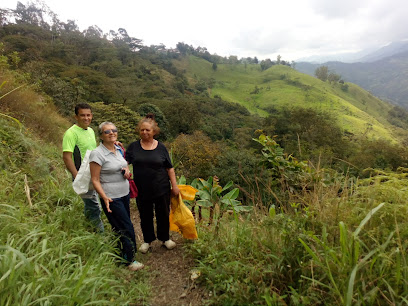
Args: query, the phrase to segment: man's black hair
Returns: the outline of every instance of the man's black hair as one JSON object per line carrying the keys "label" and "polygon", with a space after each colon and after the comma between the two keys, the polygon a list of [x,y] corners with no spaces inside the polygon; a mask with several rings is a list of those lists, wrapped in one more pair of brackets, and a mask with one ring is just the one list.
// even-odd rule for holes
{"label": "man's black hair", "polygon": [[78,115],[79,111],[79,109],[90,109],[92,112],[91,106],[89,104],[85,103],[80,103],[76,105],[75,108],[75,114]]}

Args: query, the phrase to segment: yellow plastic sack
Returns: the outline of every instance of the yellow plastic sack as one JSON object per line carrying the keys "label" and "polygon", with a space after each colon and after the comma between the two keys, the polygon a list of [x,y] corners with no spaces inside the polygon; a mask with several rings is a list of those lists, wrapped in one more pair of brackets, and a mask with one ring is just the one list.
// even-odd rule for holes
{"label": "yellow plastic sack", "polygon": [[195,225],[195,221],[193,216],[191,212],[188,207],[184,204],[183,199],[188,200],[194,200],[195,195],[198,190],[188,185],[178,185],[180,192],[178,197],[171,197],[171,210],[169,219],[170,221],[170,230],[181,233],[185,239],[197,239],[198,237]]}

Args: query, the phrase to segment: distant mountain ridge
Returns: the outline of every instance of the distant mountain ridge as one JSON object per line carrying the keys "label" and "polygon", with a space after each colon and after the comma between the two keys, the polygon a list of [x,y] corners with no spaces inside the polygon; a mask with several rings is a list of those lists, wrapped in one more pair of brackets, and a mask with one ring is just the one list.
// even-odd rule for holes
{"label": "distant mountain ridge", "polygon": [[397,41],[389,44],[378,49],[374,48],[367,49],[357,52],[347,52],[325,55],[316,55],[300,58],[295,61],[297,62],[306,62],[314,64],[320,64],[328,62],[337,61],[345,63],[368,62],[372,62],[401,53],[408,51],[408,41]]}
{"label": "distant mountain ridge", "polygon": [[327,62],[336,61],[340,61],[346,63],[351,63],[359,61],[359,59],[372,53],[375,50],[365,50],[358,52],[354,53],[354,52],[341,53],[326,55],[316,55],[300,58],[296,60],[296,63],[301,62],[301,63],[306,62],[312,64],[321,64]]}
{"label": "distant mountain ridge", "polygon": [[[408,41],[391,44],[372,53],[363,58],[365,62],[362,61],[354,63],[332,62],[327,62],[323,64],[315,64],[304,62],[300,62],[296,63],[296,69],[301,72],[314,76],[315,69],[322,65],[326,66],[332,71],[341,75],[345,81],[354,83],[369,91],[373,94],[382,99],[404,107],[408,109]],[[385,57],[388,53],[393,55]]]}
{"label": "distant mountain ridge", "polygon": [[377,50],[377,51],[370,53],[357,60],[357,62],[373,62],[392,56],[397,55],[401,53],[408,52],[408,41],[397,41],[399,42],[394,42]]}

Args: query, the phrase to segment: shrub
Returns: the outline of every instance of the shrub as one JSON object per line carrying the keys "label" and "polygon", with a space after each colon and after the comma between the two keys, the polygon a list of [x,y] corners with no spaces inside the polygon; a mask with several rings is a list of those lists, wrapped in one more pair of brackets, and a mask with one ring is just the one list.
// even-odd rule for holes
{"label": "shrub", "polygon": [[0,113],[9,117],[17,119],[22,124],[30,131],[36,135],[40,135],[44,138],[55,144],[61,144],[63,132],[69,124],[66,120],[57,115],[56,109],[51,100],[47,97],[41,96],[37,93],[29,86],[16,80],[16,75],[6,71],[4,71],[0,78],[0,103]]}
{"label": "shrub", "polygon": [[214,175],[214,167],[217,161],[217,157],[220,153],[219,149],[217,144],[212,142],[210,138],[198,130],[191,135],[180,134],[172,144],[173,160],[175,164],[178,164],[177,169],[178,175],[184,175],[186,178],[191,179],[198,177],[202,178]]}
{"label": "shrub", "polygon": [[126,146],[132,142],[137,138],[135,130],[140,119],[141,119],[138,113],[135,112],[123,105],[119,104],[111,104],[107,105],[102,102],[96,102],[90,104],[92,108],[93,116],[92,126],[96,130],[99,124],[105,121],[109,121],[115,124],[118,129],[118,139]]}
{"label": "shrub", "polygon": [[285,150],[289,154],[291,154],[303,160],[310,160],[316,163],[319,161],[321,151],[324,152],[324,165],[331,165],[333,157],[340,158],[344,158],[348,152],[349,146],[348,142],[344,140],[342,131],[335,123],[336,120],[328,113],[319,113],[312,109],[294,108],[287,108],[280,111],[275,111],[264,121],[264,131],[272,135],[277,135],[277,141]]}
{"label": "shrub", "polygon": [[155,114],[155,119],[160,129],[160,134],[158,135],[158,139],[161,140],[165,140],[170,136],[169,125],[166,118],[163,113],[158,106],[148,103],[144,103],[140,105],[139,105],[137,109],[137,111],[140,115],[142,117],[146,116],[149,112]]}
{"label": "shrub", "polygon": [[396,171],[399,167],[408,167],[408,151],[406,148],[396,144],[393,144],[388,141],[383,140],[361,140],[358,142],[354,151],[348,160],[354,165],[358,166],[358,175],[369,175],[369,172],[363,173],[364,169],[368,168],[385,169]]}

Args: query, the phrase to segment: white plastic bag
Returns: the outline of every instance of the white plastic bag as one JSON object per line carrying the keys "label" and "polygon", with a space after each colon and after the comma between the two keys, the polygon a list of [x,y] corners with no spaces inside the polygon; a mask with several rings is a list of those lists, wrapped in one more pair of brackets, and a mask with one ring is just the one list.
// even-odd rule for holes
{"label": "white plastic bag", "polygon": [[89,190],[93,190],[93,186],[91,181],[91,177],[89,161],[91,150],[87,150],[87,151],[82,161],[76,177],[72,184],[73,186],[74,191],[79,195],[86,194]]}

